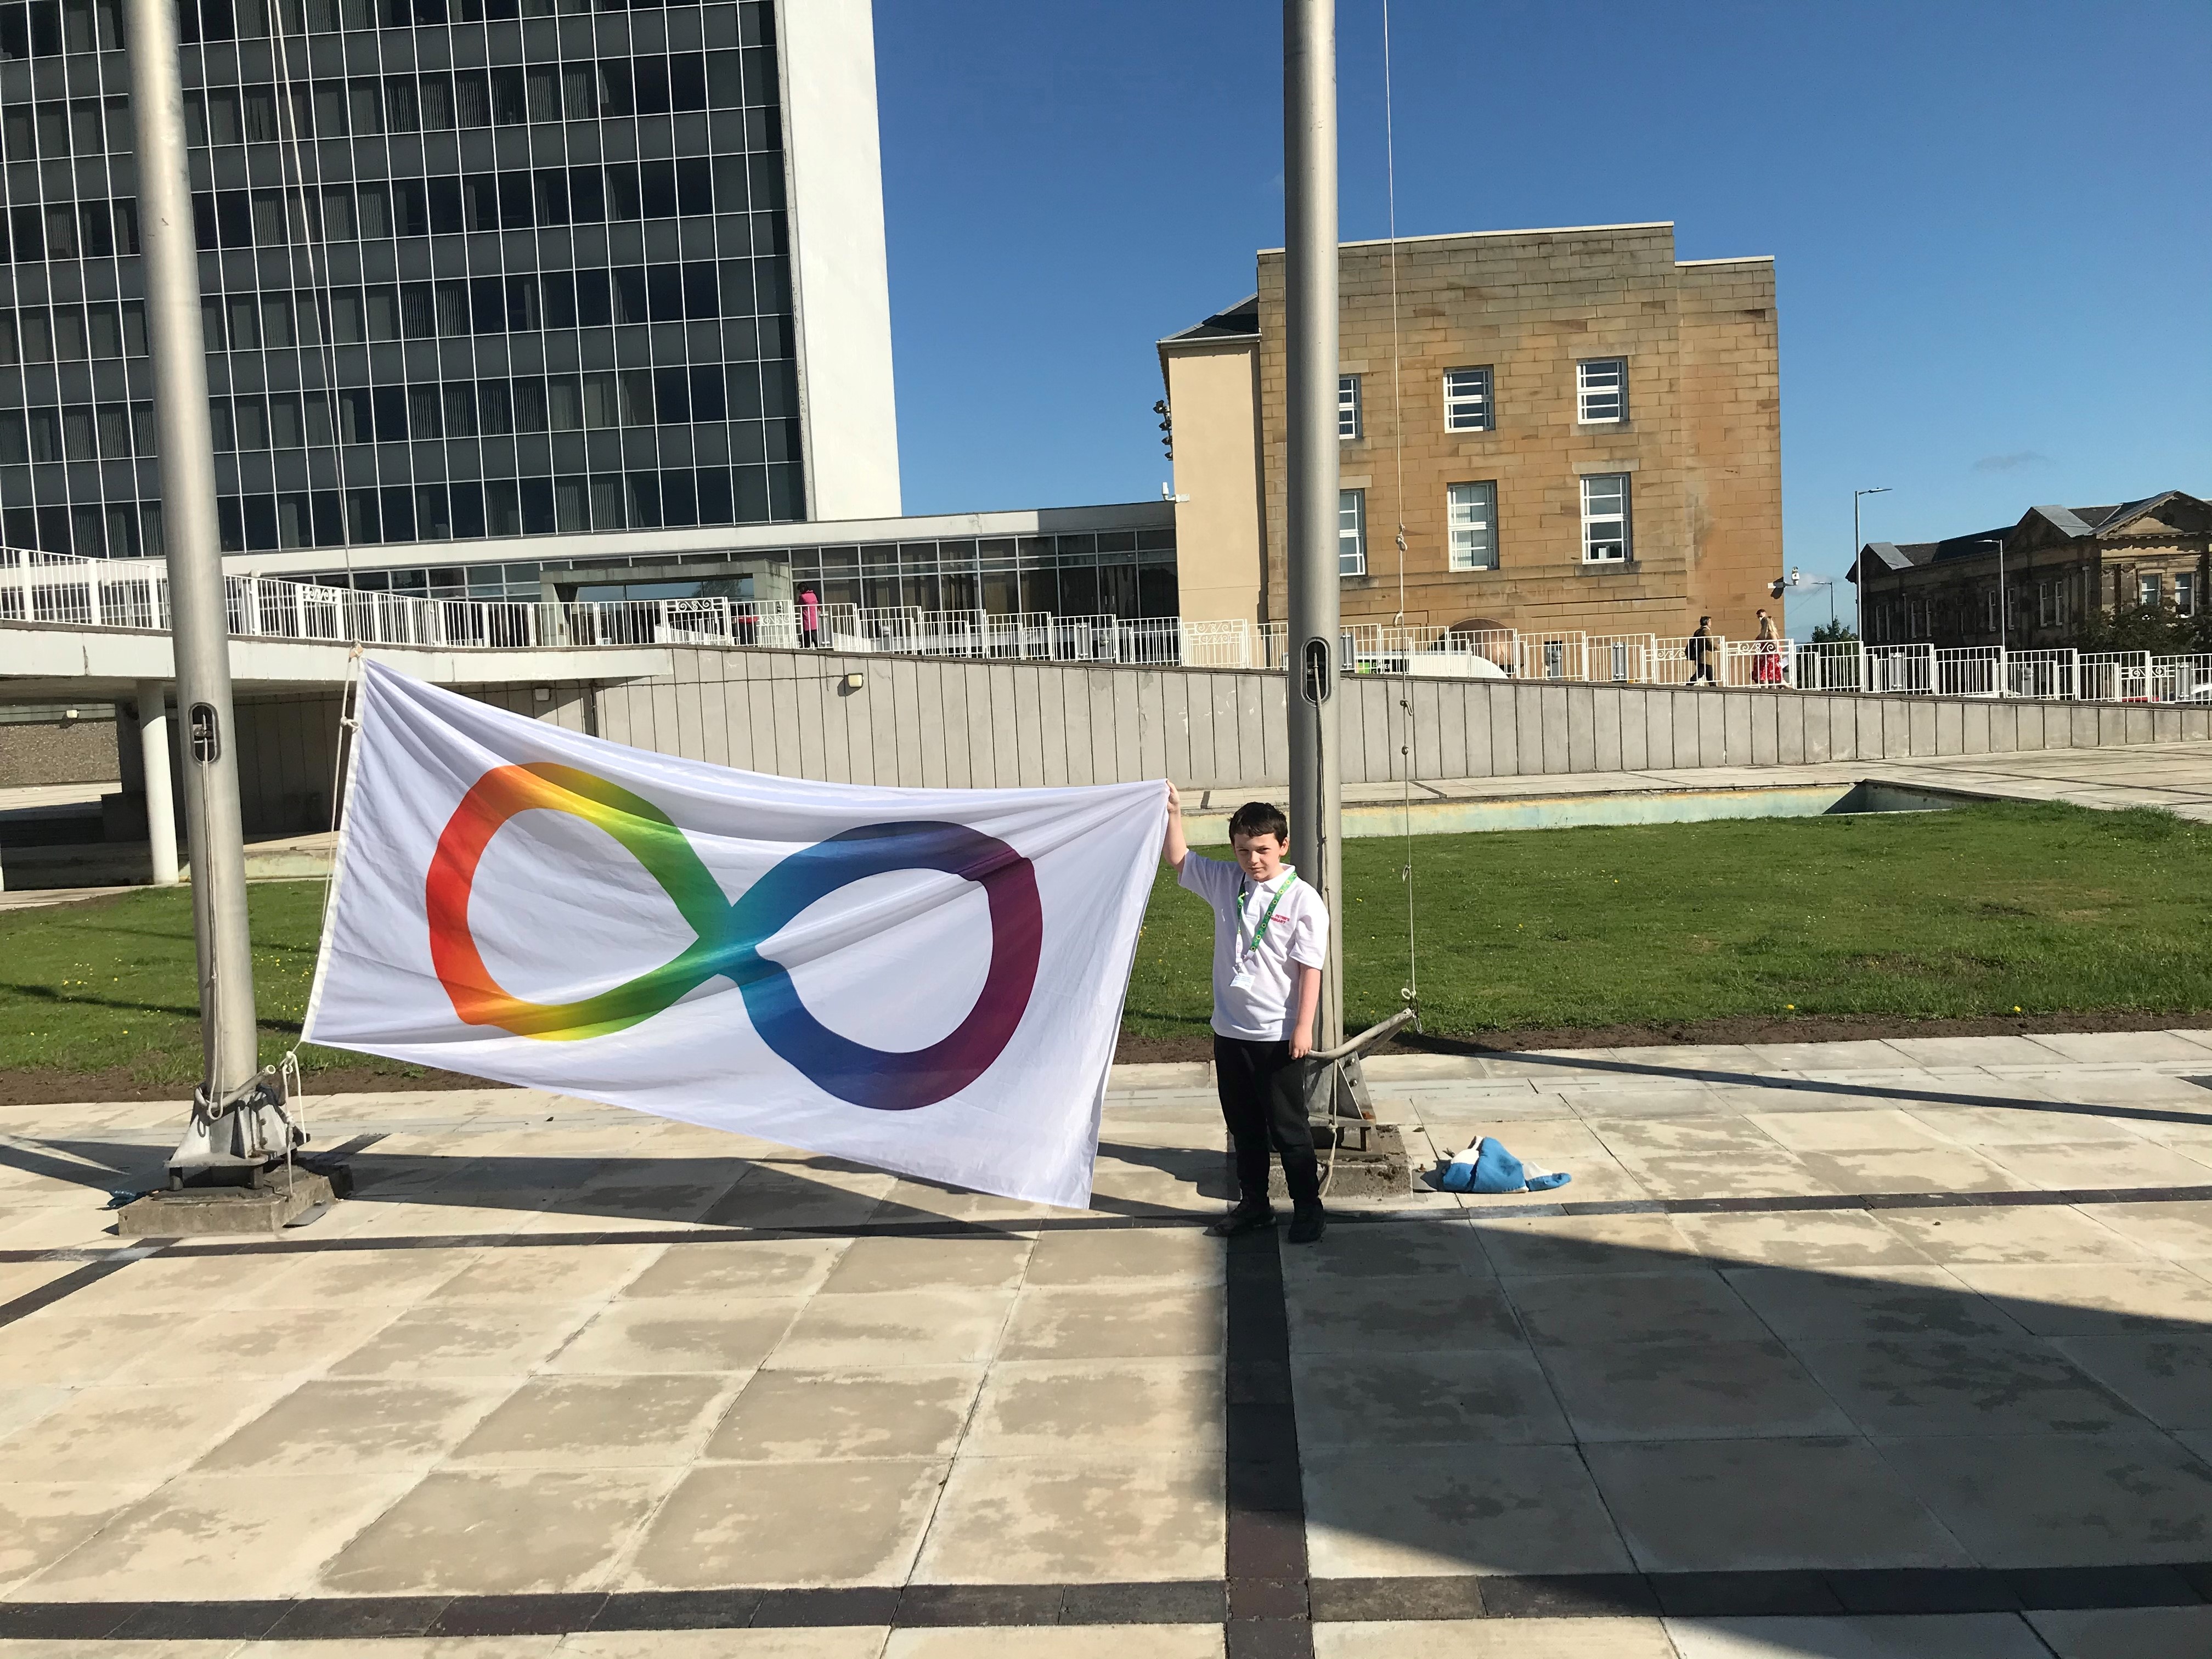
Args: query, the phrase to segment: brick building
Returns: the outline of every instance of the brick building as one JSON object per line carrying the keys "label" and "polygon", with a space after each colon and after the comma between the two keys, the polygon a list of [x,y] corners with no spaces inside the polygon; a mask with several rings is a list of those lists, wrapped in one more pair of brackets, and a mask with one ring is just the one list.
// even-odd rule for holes
{"label": "brick building", "polygon": [[2002,635],[2016,648],[2061,647],[2071,643],[2089,616],[2145,606],[2193,617],[2206,602],[2207,561],[2212,558],[2212,505],[2182,491],[2170,490],[2121,505],[2032,507],[2014,525],[1938,541],[1911,544],[1871,543],[1863,549],[1853,580],[1862,575],[1866,637],[1870,644],[1929,643],[1948,648],[2000,642],[1999,542],[2002,544],[2003,602],[2011,613]]}
{"label": "brick building", "polygon": [[[1400,607],[1396,528],[1405,526],[1405,621],[1430,626],[1684,635],[1708,611],[1722,634],[1747,637],[1767,583],[1782,571],[1778,373],[1773,264],[1766,258],[1677,262],[1670,223],[1413,237],[1397,241],[1395,363],[1390,242],[1346,243],[1340,260],[1343,613],[1347,622],[1390,621]],[[1280,620],[1286,612],[1284,255],[1261,252],[1255,296],[1158,343],[1173,422],[1181,606],[1186,616]]]}

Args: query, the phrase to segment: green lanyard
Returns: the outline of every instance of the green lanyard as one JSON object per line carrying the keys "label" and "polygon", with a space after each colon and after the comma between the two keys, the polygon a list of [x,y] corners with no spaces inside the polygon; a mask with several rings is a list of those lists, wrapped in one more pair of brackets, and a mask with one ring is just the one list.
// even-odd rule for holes
{"label": "green lanyard", "polygon": [[[1295,866],[1285,866],[1285,878],[1278,888],[1260,921],[1240,952],[1242,958],[1249,962],[1256,953],[1261,940],[1265,938],[1273,917],[1283,897],[1296,878]],[[1246,902],[1241,892],[1237,916],[1240,932],[1243,926]]]}

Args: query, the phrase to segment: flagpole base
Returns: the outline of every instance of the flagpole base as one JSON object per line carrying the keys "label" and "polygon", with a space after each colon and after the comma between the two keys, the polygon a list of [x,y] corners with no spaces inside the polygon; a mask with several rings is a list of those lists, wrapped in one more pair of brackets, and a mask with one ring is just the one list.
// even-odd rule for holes
{"label": "flagpole base", "polygon": [[122,1207],[117,1229],[119,1237],[172,1238],[228,1234],[274,1235],[286,1228],[307,1224],[352,1191],[351,1172],[344,1164],[295,1159],[252,1170],[243,1182],[184,1186],[148,1193]]}

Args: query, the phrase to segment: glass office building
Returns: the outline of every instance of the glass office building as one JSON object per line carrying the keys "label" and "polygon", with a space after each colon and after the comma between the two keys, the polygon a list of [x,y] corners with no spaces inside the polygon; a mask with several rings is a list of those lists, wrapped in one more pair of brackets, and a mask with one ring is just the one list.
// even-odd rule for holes
{"label": "glass office building", "polygon": [[[222,541],[231,568],[441,597],[538,598],[568,570],[635,569],[616,590],[674,594],[717,544],[778,562],[828,603],[1155,616],[1175,610],[1172,509],[1071,509],[1048,515],[982,514],[971,530],[900,518],[869,0],[180,0],[182,63]],[[160,556],[164,535],[144,311],[123,0],[0,0],[0,542],[96,556]]]}
{"label": "glass office building", "polygon": [[[574,0],[183,0],[183,62],[224,548],[237,552],[795,520],[808,517],[775,8],[759,0],[611,9]],[[21,0],[0,6],[7,302],[0,313],[0,528],[9,544],[120,557],[161,550],[120,0]]]}

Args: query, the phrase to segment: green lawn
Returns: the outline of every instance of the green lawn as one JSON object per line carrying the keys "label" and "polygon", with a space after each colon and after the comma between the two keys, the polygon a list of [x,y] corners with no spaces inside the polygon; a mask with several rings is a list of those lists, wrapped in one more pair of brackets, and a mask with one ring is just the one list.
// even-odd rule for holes
{"label": "green lawn", "polygon": [[[1413,842],[1425,1029],[1433,1035],[1816,1016],[1928,1018],[2212,1011],[2212,830],[2154,812],[2103,813],[2065,807],[1999,805],[1933,814],[1425,836]],[[189,1085],[199,1070],[188,896],[152,891],[0,916],[0,1074],[125,1074],[144,1085]],[[1156,890],[1128,998],[1127,1030],[1139,1038],[1201,1037],[1208,1012],[1209,912],[1164,878]],[[1401,841],[1347,842],[1347,1021],[1366,1023],[1395,1009],[1407,976]],[[311,980],[322,889],[313,882],[252,889],[264,1058],[273,1059],[294,1041]],[[399,1065],[309,1048],[306,1066],[408,1075]]]}
{"label": "green lawn", "polygon": [[[2212,829],[2148,810],[2118,813],[2007,803],[1942,812],[1422,836],[1412,842],[1423,1029],[1432,1035],[1798,1016],[1936,1018],[2071,1012],[2212,1011]],[[1346,841],[1346,1025],[1365,1024],[1395,1010],[1408,975],[1403,840]],[[1127,1003],[1127,1030],[1142,1036],[1200,1033],[1206,1018],[1210,912],[1164,878],[1156,890]]]}

